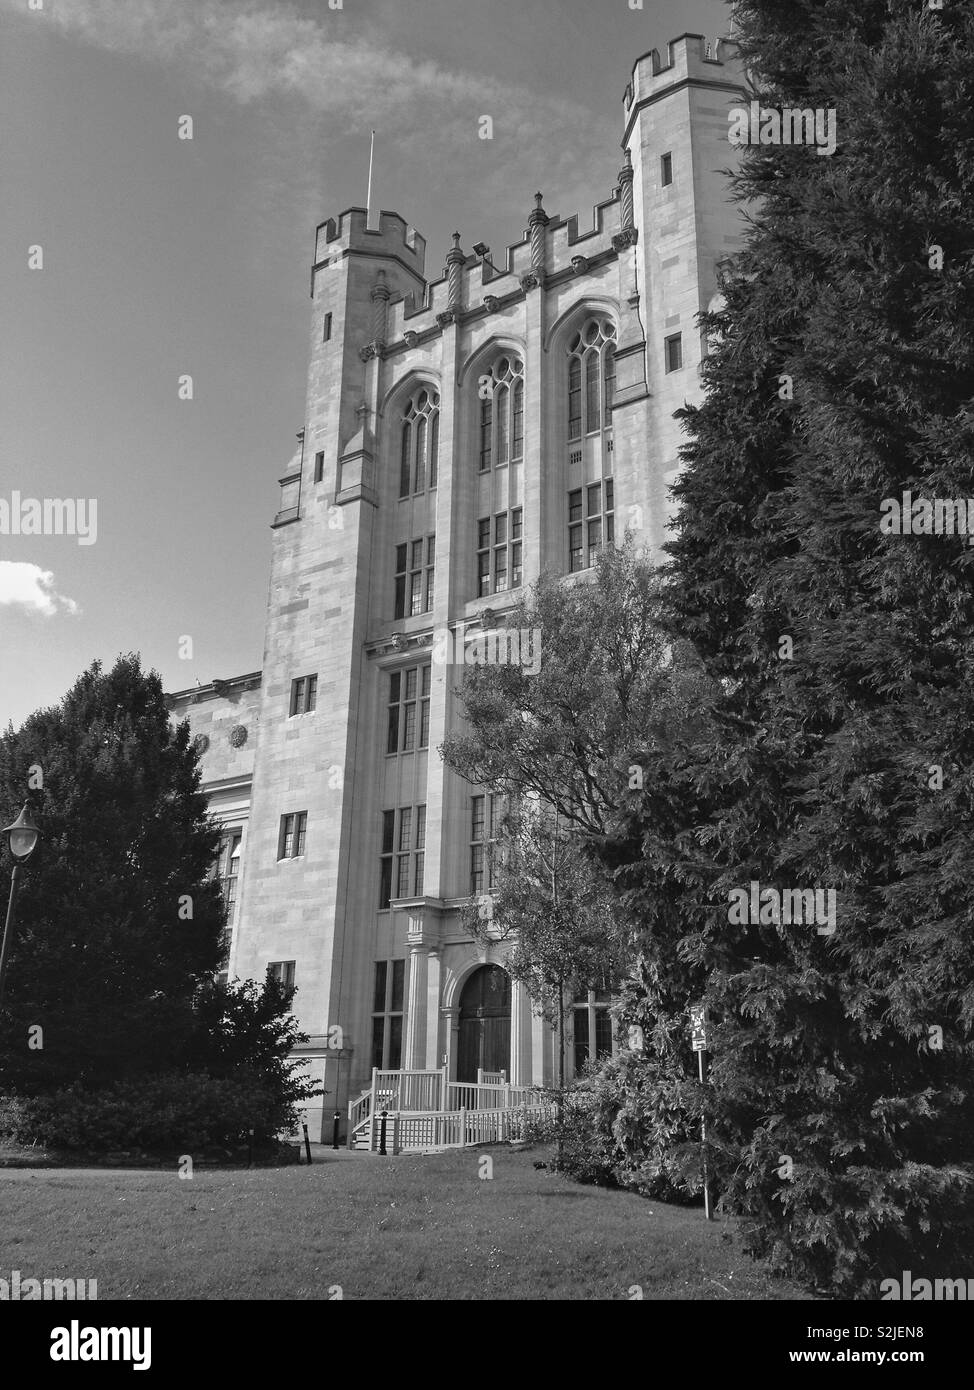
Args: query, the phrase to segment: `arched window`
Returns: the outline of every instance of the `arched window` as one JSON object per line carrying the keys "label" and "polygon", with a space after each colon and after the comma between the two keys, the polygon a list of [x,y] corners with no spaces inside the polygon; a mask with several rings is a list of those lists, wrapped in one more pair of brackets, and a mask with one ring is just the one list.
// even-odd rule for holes
{"label": "arched window", "polygon": [[496,361],[490,372],[479,376],[480,410],[479,470],[484,473],[492,468],[519,462],[523,457],[524,426],[523,363],[518,357],[502,355]]}
{"label": "arched window", "polygon": [[417,390],[404,407],[401,440],[399,497],[403,498],[437,486],[437,464],[439,397],[437,392],[427,386]]}
{"label": "arched window", "polygon": [[609,427],[615,376],[615,327],[609,319],[593,318],[588,320],[574,336],[569,344],[568,389],[568,435],[570,442]]}

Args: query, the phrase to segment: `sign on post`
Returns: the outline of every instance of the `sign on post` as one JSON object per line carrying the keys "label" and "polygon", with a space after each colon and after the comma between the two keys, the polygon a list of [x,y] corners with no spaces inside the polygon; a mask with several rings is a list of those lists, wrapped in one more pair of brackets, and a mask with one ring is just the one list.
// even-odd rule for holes
{"label": "sign on post", "polygon": [[[704,1002],[689,1005],[692,1047],[698,1056],[699,1079],[702,1085],[704,1081],[704,1052],[707,1048],[706,1009]],[[701,1112],[701,1155],[705,1220],[712,1220],[706,1145],[706,1122],[704,1113]]]}
{"label": "sign on post", "polygon": [[701,1052],[707,1050],[706,1023],[706,1011],[704,1003],[690,1004],[690,1020],[693,1052]]}

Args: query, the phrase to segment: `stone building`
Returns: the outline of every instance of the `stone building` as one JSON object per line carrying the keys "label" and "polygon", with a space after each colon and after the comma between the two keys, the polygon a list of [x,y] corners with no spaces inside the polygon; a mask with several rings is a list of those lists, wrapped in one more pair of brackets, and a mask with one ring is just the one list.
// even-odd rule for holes
{"label": "stone building", "polygon": [[[498,257],[455,236],[440,278],[426,280],[424,238],[395,212],[350,209],[318,226],[312,269],[307,407],[296,453],[285,471],[276,515],[262,672],[179,693],[172,706],[201,739],[206,786],[226,836],[220,868],[231,904],[230,976],[261,978],[268,970],[296,984],[295,1012],[311,1040],[304,1050],[325,1095],[308,1117],[313,1135],[369,1083],[372,1068],[440,1068],[457,1081],[475,1081],[478,1068],[504,1071],[514,1084],[549,1083],[557,1073],[553,1034],[503,970],[503,947],[480,950],[459,927],[459,904],[483,889],[483,851],[491,832],[491,799],[447,770],[435,750],[453,724],[464,649],[475,631],[496,626],[515,593],[546,569],[569,575],[589,570],[599,549],[629,529],[653,551],[664,541],[682,434],[672,412],[700,395],[698,367],[707,346],[695,319],[716,294],[715,265],[737,245],[741,223],[726,191],[728,107],[741,101],[743,79],[733,43],[686,35],[636,61],[624,98],[623,157],[610,196],[595,205],[592,226],[549,213],[539,192],[532,201],[523,238]],[[607,999],[593,996],[574,1001],[567,1071],[613,1046]]]}

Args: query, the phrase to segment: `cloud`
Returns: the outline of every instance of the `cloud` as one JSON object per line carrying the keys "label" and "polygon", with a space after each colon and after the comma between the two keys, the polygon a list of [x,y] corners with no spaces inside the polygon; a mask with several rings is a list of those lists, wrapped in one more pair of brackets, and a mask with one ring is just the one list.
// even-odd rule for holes
{"label": "cloud", "polygon": [[[297,95],[318,110],[341,115],[345,129],[366,129],[418,103],[482,105],[496,113],[508,106],[516,122],[532,122],[540,109],[562,119],[577,111],[572,103],[535,97],[528,89],[460,71],[383,47],[366,28],[351,35],[342,15],[323,9],[321,21],[303,17],[288,5],[242,6],[219,0],[124,0],[55,0],[51,22],[65,35],[108,51],[135,54],[160,63],[176,61],[244,104],[275,94]],[[4,8],[22,8],[18,0],[3,0]],[[339,22],[329,34],[329,16]]]}
{"label": "cloud", "polygon": [[[50,20],[65,37],[109,51],[137,56],[161,64],[172,64],[244,105],[274,97],[299,99],[320,116],[333,118],[342,133],[384,129],[399,138],[422,137],[427,156],[453,146],[469,145],[470,130],[484,113],[493,117],[498,138],[504,137],[504,158],[526,153],[550,173],[573,174],[612,137],[612,125],[570,101],[478,73],[452,69],[388,46],[379,31],[361,22],[353,29],[348,13],[322,8],[319,18],[306,18],[287,4],[233,3],[215,0],[56,0]],[[21,0],[0,0],[0,8],[21,8]]]}
{"label": "cloud", "polygon": [[0,561],[0,606],[6,605],[20,607],[29,612],[49,617],[61,612],[76,614],[80,611],[78,605],[71,599],[59,594],[54,587],[54,574],[28,562]]}

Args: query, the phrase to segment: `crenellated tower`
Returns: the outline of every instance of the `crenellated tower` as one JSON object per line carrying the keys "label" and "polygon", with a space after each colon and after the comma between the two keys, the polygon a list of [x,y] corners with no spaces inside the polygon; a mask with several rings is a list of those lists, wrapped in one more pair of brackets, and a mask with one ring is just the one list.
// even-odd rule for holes
{"label": "crenellated tower", "polygon": [[[476,948],[461,927],[460,909],[482,882],[482,852],[489,830],[489,803],[445,767],[436,750],[458,721],[457,689],[470,632],[496,628],[519,591],[548,570],[584,583],[599,548],[628,530],[655,554],[666,539],[681,434],[672,412],[699,397],[702,341],[695,317],[715,296],[715,267],[738,243],[742,220],[727,196],[725,174],[737,156],[727,140],[727,109],[743,99],[744,80],[733,44],[686,35],[636,61],[624,100],[623,152],[609,196],[595,205],[589,226],[550,210],[541,191],[526,199],[524,235],[503,253],[469,252],[455,232],[438,279],[426,281],[424,239],[397,214],[383,211],[373,229],[355,207],[317,227],[311,278],[312,309],[306,412],[275,515],[262,679],[255,716],[256,749],[230,973],[259,979],[270,965],[294,973],[308,1064],[326,1092],[309,1117],[317,1135],[379,1067],[444,1068],[452,1080],[469,1081],[476,1027],[484,1022],[484,980],[503,967],[504,950]],[[557,1072],[554,1035],[514,983],[505,1020],[491,1023],[492,1060],[517,1084],[546,1084]],[[571,1057],[583,1057],[577,1038],[604,1036],[604,1004],[592,1000],[571,1006],[578,1030]]]}

